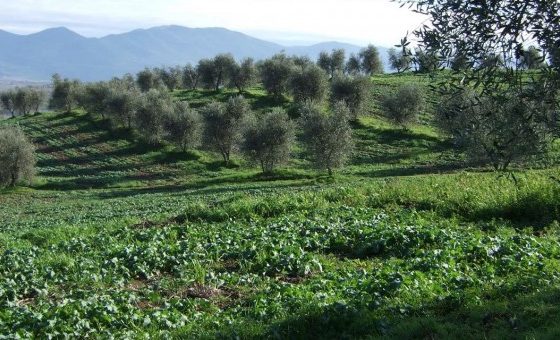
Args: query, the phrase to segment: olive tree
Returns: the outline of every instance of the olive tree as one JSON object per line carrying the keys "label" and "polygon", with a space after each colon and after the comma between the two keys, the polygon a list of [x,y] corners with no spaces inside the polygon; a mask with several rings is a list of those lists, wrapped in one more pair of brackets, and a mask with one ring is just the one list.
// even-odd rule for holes
{"label": "olive tree", "polygon": [[329,74],[330,78],[334,77],[334,74],[344,72],[345,62],[346,56],[345,58],[345,53],[344,49],[333,49],[331,53],[325,52],[326,51],[321,52],[317,61],[317,65],[323,69],[323,70]]}
{"label": "olive tree", "polygon": [[263,173],[271,173],[279,165],[283,164],[289,160],[290,154],[295,138],[295,125],[289,118],[286,112],[280,108],[275,108],[259,119],[254,119],[249,122],[245,131],[245,137],[242,145],[242,149],[245,155],[251,160],[257,162],[260,166]]}
{"label": "olive tree", "polygon": [[[147,105],[141,93],[135,88],[130,89],[114,87],[110,89],[105,100],[105,106],[111,120],[114,125],[123,127],[131,130],[132,128],[141,105]],[[143,115],[148,115],[144,111]]]}
{"label": "olive tree", "polygon": [[231,153],[241,144],[243,123],[251,111],[247,100],[240,96],[230,98],[226,104],[217,102],[213,102],[207,105],[201,110],[201,114],[204,121],[204,131],[203,135],[204,141],[204,145],[218,152],[222,155],[225,164],[229,165]]}
{"label": "olive tree", "polygon": [[[446,0],[439,1],[423,0],[400,0],[399,2],[412,6],[415,11],[429,16],[431,24],[426,25],[414,32],[421,48],[437,54],[439,60],[446,61],[453,57],[457,51],[462,51],[476,66],[471,69],[443,74],[440,81],[434,87],[441,97],[455,97],[466,88],[474,90],[476,100],[465,106],[469,116],[478,117],[469,135],[480,137],[469,139],[478,141],[477,150],[485,150],[486,157],[495,168],[503,170],[515,159],[522,160],[532,155],[540,155],[549,135],[557,128],[557,124],[541,123],[556,120],[547,118],[558,111],[558,91],[560,87],[560,65],[554,62],[537,70],[530,78],[517,64],[528,41],[544,53],[545,60],[558,50],[560,38],[559,2],[555,0],[516,1],[512,0],[483,1],[469,0],[464,1]],[[474,131],[484,131],[475,135]]]}
{"label": "olive tree", "polygon": [[313,163],[318,169],[326,169],[331,176],[334,169],[342,167],[347,160],[353,147],[352,132],[349,120],[351,115],[350,111],[344,102],[336,102],[333,106],[332,110],[328,112],[324,112],[318,107],[308,102],[301,110],[301,123],[303,131],[303,138],[307,151],[311,155]]}
{"label": "olive tree", "polygon": [[303,56],[293,55],[295,56],[291,56],[290,59],[296,68],[303,69],[310,65],[314,64],[308,56]]}
{"label": "olive tree", "polygon": [[232,71],[236,62],[231,54],[220,54],[215,56],[213,61],[215,80],[214,88],[216,92],[230,79]]}
{"label": "olive tree", "polygon": [[20,115],[26,115],[30,113],[31,111],[31,93],[30,89],[24,88],[18,88],[15,95],[14,102],[14,108],[16,112]]}
{"label": "olive tree", "polygon": [[323,100],[328,90],[328,80],[327,75],[323,69],[315,65],[312,64],[301,70],[294,71],[290,80],[290,90],[296,102],[301,103],[307,101],[314,101],[319,102]]}
{"label": "olive tree", "polygon": [[550,125],[551,120],[544,117],[542,113],[554,114],[549,105],[539,101],[535,101],[531,93],[503,91],[496,95],[480,94],[470,90],[464,90],[461,95],[451,95],[443,99],[437,111],[436,121],[441,130],[448,134],[453,140],[456,147],[465,151],[471,160],[484,164],[490,164],[495,170],[504,171],[514,162],[522,162],[546,152],[551,142]]}
{"label": "olive tree", "polygon": [[198,146],[201,140],[202,122],[201,118],[197,111],[190,108],[186,102],[175,102],[174,111],[167,115],[165,122],[166,138],[169,141],[180,147],[184,153],[189,148]]}
{"label": "olive tree", "polygon": [[417,71],[420,73],[427,73],[434,72],[440,68],[442,64],[442,62],[439,58],[437,54],[431,51],[427,51],[419,48],[415,52],[414,62],[416,63],[417,67]]}
{"label": "olive tree", "polygon": [[2,104],[2,107],[7,111],[14,117],[16,112],[15,106],[14,106],[16,94],[16,91],[12,90],[8,90],[1,93],[0,94],[0,100]]}
{"label": "olive tree", "polygon": [[331,101],[333,104],[342,100],[349,108],[351,113],[351,119],[355,121],[361,111],[367,98],[369,89],[371,85],[369,80],[367,77],[359,76],[350,76],[339,74],[331,81]]}
{"label": "olive tree", "polygon": [[76,106],[80,97],[82,87],[79,81],[77,80],[62,79],[59,75],[55,74],[52,79],[53,85],[53,91],[49,103],[49,108],[57,110],[63,110],[67,113],[71,112]]}
{"label": "olive tree", "polygon": [[545,66],[544,60],[544,56],[540,52],[535,46],[530,46],[529,48],[521,50],[519,58],[519,63],[521,68],[527,69],[529,70],[533,70],[541,68]]}
{"label": "olive tree", "polygon": [[247,58],[242,60],[240,64],[235,63],[232,67],[230,80],[232,87],[236,87],[241,94],[244,91],[249,87],[255,84],[257,77],[257,71],[254,62],[253,58]]}
{"label": "olive tree", "polygon": [[173,112],[174,108],[173,100],[167,91],[162,91],[151,89],[140,97],[137,111],[135,117],[136,127],[142,140],[151,145],[157,145],[161,143],[165,134],[164,123],[167,116]]}
{"label": "olive tree", "polygon": [[288,91],[290,78],[294,68],[293,61],[283,54],[278,54],[261,63],[260,68],[261,80],[266,91],[271,95],[278,99],[280,98]]}
{"label": "olive tree", "polygon": [[363,49],[359,52],[359,56],[361,65],[361,69],[366,75],[380,74],[384,72],[383,68],[383,64],[380,58],[378,50],[375,46],[369,45]]}
{"label": "olive tree", "polygon": [[107,101],[109,96],[111,92],[111,89],[107,83],[103,82],[98,82],[85,85],[80,98],[80,104],[88,113],[93,114],[99,114],[103,118],[105,118],[107,107]]}
{"label": "olive tree", "polygon": [[361,67],[360,57],[354,54],[351,54],[346,64],[345,68],[345,72],[348,74],[352,75],[356,75],[360,74],[362,70]]}
{"label": "olive tree", "polygon": [[400,73],[409,69],[412,61],[410,56],[410,52],[405,51],[407,49],[398,51],[392,47],[388,52],[389,58],[390,67],[398,72],[396,73]]}
{"label": "olive tree", "polygon": [[15,91],[15,95],[13,99],[13,108],[15,112],[21,115],[26,115],[32,112],[37,112],[44,99],[44,94],[40,90],[28,87],[24,88],[19,88]]}
{"label": "olive tree", "polygon": [[460,51],[457,51],[451,59],[449,63],[450,67],[453,71],[458,72],[464,71],[469,69],[472,68],[474,63],[470,60],[466,54]]}
{"label": "olive tree", "polygon": [[217,81],[217,76],[213,60],[209,59],[202,59],[197,63],[196,71],[198,76],[198,80],[204,89],[213,89]]}
{"label": "olive tree", "polygon": [[35,173],[35,166],[36,160],[34,146],[26,137],[22,130],[17,127],[2,127],[0,130],[0,187],[12,187],[16,185],[20,182],[31,182]]}
{"label": "olive tree", "polygon": [[199,80],[199,73],[195,67],[193,67],[190,63],[183,68],[183,83],[182,85],[184,88],[193,90],[197,88]]}
{"label": "olive tree", "polygon": [[159,78],[165,86],[166,86],[168,90],[173,91],[181,86],[183,82],[183,70],[178,66],[175,67],[156,69],[156,72]]}
{"label": "olive tree", "polygon": [[396,124],[406,129],[408,125],[416,120],[424,105],[424,95],[419,87],[414,84],[406,84],[399,87],[395,93],[385,95],[381,102],[385,115]]}
{"label": "olive tree", "polygon": [[29,99],[29,104],[31,108],[31,112],[38,112],[42,104],[43,105],[44,104],[46,96],[44,92],[39,89],[32,89],[30,90]]}
{"label": "olive tree", "polygon": [[137,73],[136,80],[137,84],[139,88],[142,92],[147,92],[152,89],[156,89],[162,86],[162,81],[157,71],[146,68],[145,69]]}

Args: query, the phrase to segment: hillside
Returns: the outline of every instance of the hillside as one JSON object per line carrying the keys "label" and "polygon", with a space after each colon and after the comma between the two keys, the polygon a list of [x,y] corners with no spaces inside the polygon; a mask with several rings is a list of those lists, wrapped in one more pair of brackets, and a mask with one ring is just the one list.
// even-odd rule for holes
{"label": "hillside", "polygon": [[[231,53],[237,58],[252,57],[256,59],[262,59],[282,51],[290,54],[305,55],[315,59],[322,50],[330,51],[334,48],[345,48],[349,54],[357,52],[361,47],[335,42],[331,42],[310,46],[283,46],[222,28],[190,28],[178,26],[162,26],[149,29],[139,29],[127,33],[112,35],[100,38],[87,38],[63,27],[48,29],[31,35],[18,35],[0,30],[0,78],[36,80],[47,80],[55,73],[85,81],[107,80],[116,75],[135,73],[146,67],[184,65],[188,63],[194,63],[203,58],[212,57],[220,53]],[[386,59],[386,49],[380,48],[381,55]]]}
{"label": "hillside", "polygon": [[[298,146],[295,160],[271,176],[262,176],[257,168],[236,156],[231,166],[224,167],[218,155],[204,151],[181,152],[171,146],[150,149],[122,131],[107,132],[104,121],[79,111],[67,114],[49,112],[0,121],[0,125],[18,123],[36,144],[38,155],[38,178],[34,186],[0,192],[0,334],[17,334],[22,338],[115,336],[120,337],[245,338],[507,338],[556,338],[560,332],[560,245],[559,241],[560,187],[550,177],[560,178],[560,168],[515,170],[517,182],[483,168],[469,168],[426,118],[407,132],[388,123],[371,104],[369,113],[352,126],[356,144],[349,165],[331,178],[311,168]],[[402,82],[423,82],[421,77],[409,75],[387,75],[374,78],[373,99]],[[214,99],[223,100],[230,92],[177,91],[173,94],[197,107]],[[269,110],[271,105],[261,88],[252,88],[247,96],[255,110]]]}

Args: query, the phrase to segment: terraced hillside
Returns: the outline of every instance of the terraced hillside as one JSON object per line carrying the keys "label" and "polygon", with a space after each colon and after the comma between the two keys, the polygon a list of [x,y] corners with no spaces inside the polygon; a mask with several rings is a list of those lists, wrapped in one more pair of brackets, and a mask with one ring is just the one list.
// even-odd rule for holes
{"label": "terraced hillside", "polygon": [[[516,169],[515,180],[483,169],[466,167],[462,156],[453,153],[448,143],[429,124],[429,115],[408,132],[394,127],[376,115],[363,117],[353,126],[356,146],[349,166],[331,178],[312,169],[301,148],[297,148],[295,160],[272,176],[261,176],[258,170],[237,157],[229,168],[222,165],[217,155],[204,151],[179,152],[172,147],[148,148],[123,131],[106,132],[104,121],[76,112],[70,114],[46,113],[6,120],[0,124],[19,124],[33,140],[38,150],[38,181],[31,187],[0,192],[0,335],[25,337],[72,337],[297,338],[322,337],[451,338],[557,338],[560,334],[560,201],[559,168]],[[224,95],[205,92],[182,92],[175,94],[195,106]],[[255,110],[264,110],[273,104],[256,88],[249,95]],[[377,80],[374,97],[403,79],[386,76]],[[369,111],[376,113],[374,102]]]}

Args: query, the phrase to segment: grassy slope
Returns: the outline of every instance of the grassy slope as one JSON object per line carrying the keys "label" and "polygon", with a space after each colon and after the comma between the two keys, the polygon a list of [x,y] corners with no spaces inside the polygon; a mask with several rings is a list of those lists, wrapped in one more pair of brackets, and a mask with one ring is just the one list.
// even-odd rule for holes
{"label": "grassy slope", "polygon": [[[560,178],[558,168],[517,172],[518,185],[493,173],[463,170],[462,158],[453,154],[448,144],[427,124],[415,126],[409,132],[396,129],[379,117],[364,117],[354,127],[357,144],[349,166],[331,179],[311,169],[307,161],[295,160],[273,178],[261,178],[257,170],[238,158],[232,168],[222,168],[218,156],[205,152],[178,153],[171,147],[152,150],[127,140],[126,132],[107,133],[102,122],[77,112],[69,115],[47,113],[4,121],[0,124],[19,124],[31,135],[39,150],[39,180],[33,187],[0,194],[0,251],[7,251],[0,259],[0,334],[17,332],[41,336],[71,332],[75,335],[136,332],[190,336],[301,337],[322,336],[451,337],[555,337],[560,333],[558,224],[560,188],[550,177]],[[418,80],[409,76],[382,76],[375,80],[374,98],[400,82]],[[202,92],[181,92],[176,95],[199,107],[212,98],[225,99],[227,95]],[[257,111],[274,105],[256,88],[249,96]],[[52,325],[43,320],[56,319]]]}

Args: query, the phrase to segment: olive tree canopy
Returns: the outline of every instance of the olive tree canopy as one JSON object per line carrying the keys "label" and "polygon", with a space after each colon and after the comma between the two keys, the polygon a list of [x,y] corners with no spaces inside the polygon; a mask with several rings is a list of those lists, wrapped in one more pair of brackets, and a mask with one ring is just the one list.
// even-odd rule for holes
{"label": "olive tree canopy", "polygon": [[17,127],[2,127],[0,130],[0,187],[14,186],[23,181],[30,182],[34,176],[36,159],[33,145],[28,140],[22,130]]}

